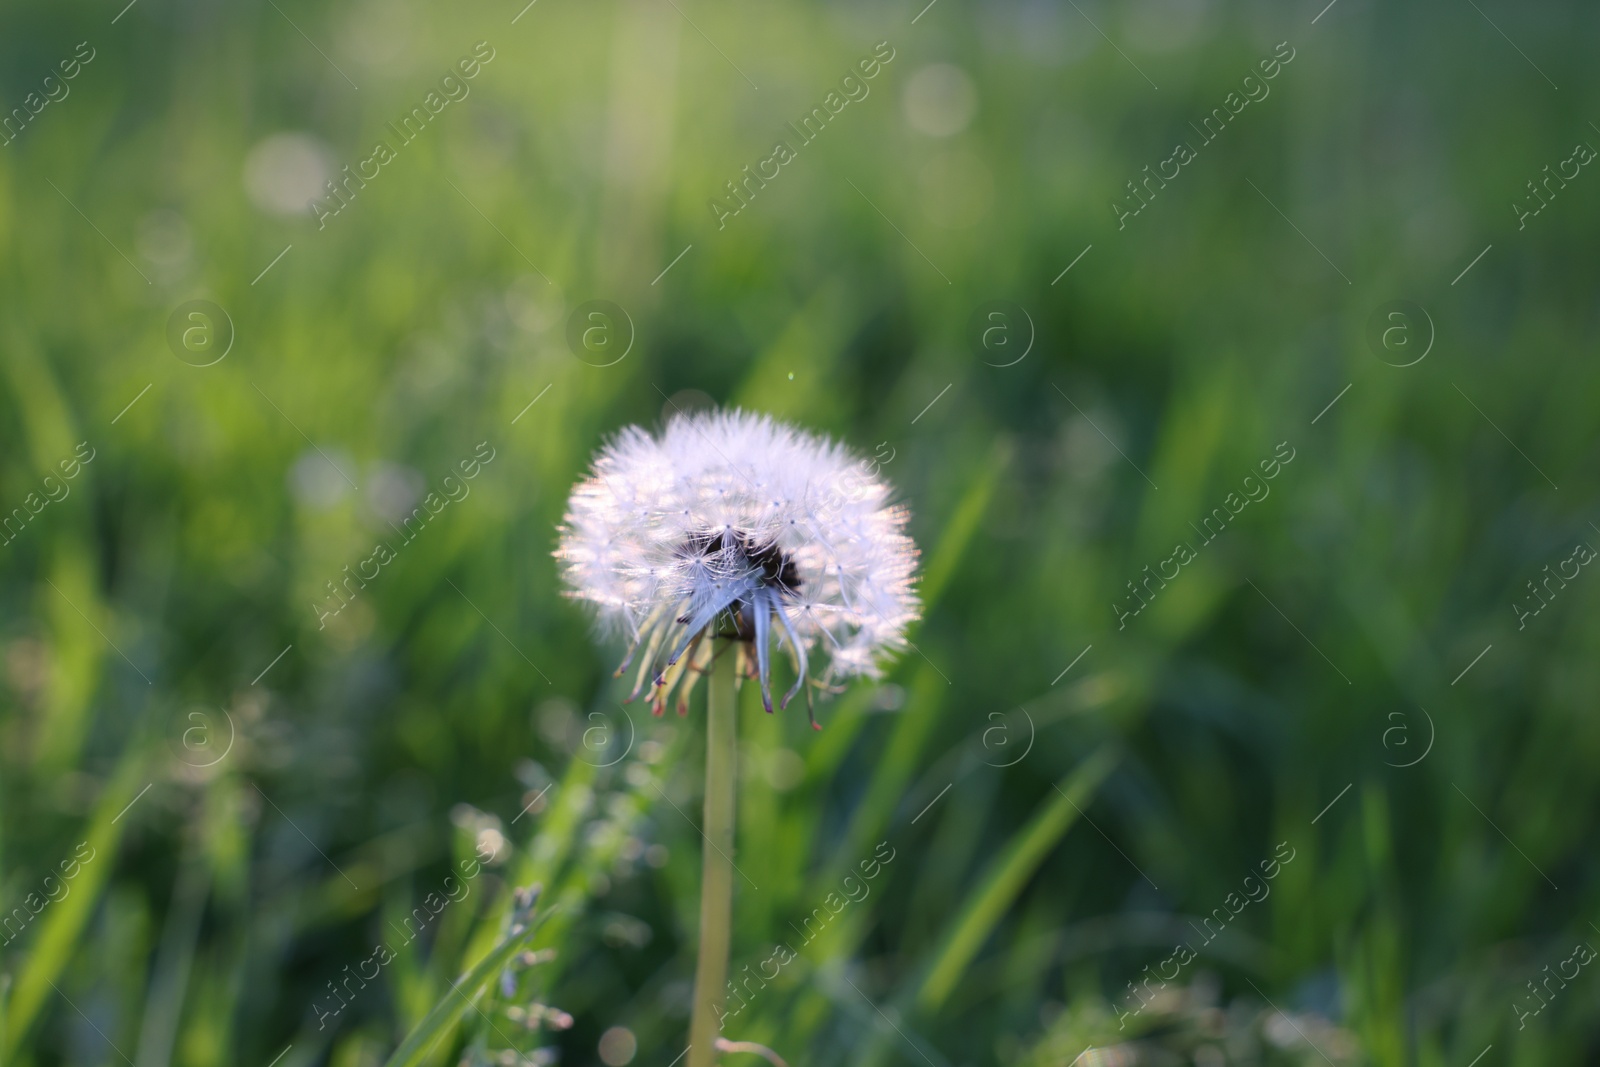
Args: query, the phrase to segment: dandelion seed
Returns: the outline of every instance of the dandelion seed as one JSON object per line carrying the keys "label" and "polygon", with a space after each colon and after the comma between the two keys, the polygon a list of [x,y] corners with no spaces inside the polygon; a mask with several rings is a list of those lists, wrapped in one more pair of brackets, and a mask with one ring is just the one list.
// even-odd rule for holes
{"label": "dandelion seed", "polygon": [[590,476],[573,489],[556,554],[571,596],[595,604],[603,624],[625,633],[631,645],[618,674],[642,656],[631,700],[650,679],[653,711],[659,715],[676,689],[681,714],[696,678],[710,667],[715,636],[737,639],[745,675],[758,678],[765,709],[771,712],[771,644],[786,644],[796,677],[782,703],[785,707],[806,684],[814,650],[824,653],[828,665],[813,684],[824,687],[849,676],[879,677],[883,659],[904,647],[906,630],[920,610],[913,586],[917,549],[903,531],[909,514],[889,501],[891,491],[872,464],[835,442],[738,410],[677,415],[658,438],[635,426],[625,429],[598,453]]}

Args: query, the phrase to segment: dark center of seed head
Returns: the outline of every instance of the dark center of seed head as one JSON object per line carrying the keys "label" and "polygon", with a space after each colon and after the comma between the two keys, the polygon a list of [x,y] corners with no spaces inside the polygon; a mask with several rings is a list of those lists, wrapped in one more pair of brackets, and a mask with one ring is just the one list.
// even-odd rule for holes
{"label": "dark center of seed head", "polygon": [[[750,565],[758,571],[764,583],[792,593],[803,583],[795,564],[774,541],[758,541],[747,533],[736,531],[733,536]],[[722,550],[724,535],[720,532],[700,532],[689,536],[682,551],[685,556],[701,557],[715,554]]]}

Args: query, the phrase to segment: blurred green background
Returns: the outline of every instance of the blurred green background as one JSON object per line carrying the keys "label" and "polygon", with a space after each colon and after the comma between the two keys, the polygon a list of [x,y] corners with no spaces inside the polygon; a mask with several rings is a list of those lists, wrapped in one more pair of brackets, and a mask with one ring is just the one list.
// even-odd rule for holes
{"label": "blurred green background", "polygon": [[[740,404],[838,436],[878,462],[912,510],[928,609],[912,655],[820,708],[821,733],[744,695],[733,973],[754,974],[782,942],[796,954],[725,1029],[800,1064],[1600,1063],[1599,975],[1566,976],[1577,943],[1600,944],[1595,837],[1598,578],[1568,559],[1596,544],[1596,191],[1573,146],[1600,145],[1589,5],[1181,0],[742,4],[713,0],[202,3],[17,3],[0,13],[0,225],[0,507],[8,517],[0,559],[0,902],[5,905],[0,1056],[12,1065],[380,1065],[435,1004],[460,1004],[422,1063],[673,1064],[685,1041],[697,917],[703,711],[656,721],[610,675],[620,654],[560,592],[550,554],[566,494],[607,434],[677,406]],[[337,616],[320,617],[336,582],[474,453],[494,458]],[[502,938],[515,886],[544,885],[537,951],[467,1002],[450,984]],[[893,56],[807,145],[789,131],[875,50]],[[1294,460],[1209,544],[1195,529],[1280,447]],[[782,140],[796,155],[721,228],[710,202]],[[1197,155],[1120,226],[1113,203],[1184,140]],[[1185,540],[1197,556],[1120,629],[1115,608]],[[482,62],[408,144],[390,130],[474,54]],[[348,168],[369,175],[320,226],[307,204]],[[1253,103],[1228,102],[1281,46],[1293,55]],[[836,908],[845,875],[889,854],[864,898]],[[375,980],[349,983],[382,942],[396,949]],[[837,913],[811,943],[798,930],[821,907]],[[1210,144],[1197,129],[1219,107],[1232,118]],[[414,908],[434,917],[403,946]]]}

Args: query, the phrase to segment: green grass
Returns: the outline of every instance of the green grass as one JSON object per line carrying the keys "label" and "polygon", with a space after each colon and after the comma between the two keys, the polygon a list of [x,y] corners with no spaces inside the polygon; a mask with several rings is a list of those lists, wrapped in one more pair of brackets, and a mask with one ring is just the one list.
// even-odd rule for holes
{"label": "green grass", "polygon": [[[889,674],[821,704],[821,733],[741,692],[738,865],[731,972],[796,949],[727,1032],[801,1063],[1053,1064],[1133,1038],[1151,1062],[1438,1064],[1560,1064],[1593,1058],[1599,1020],[1587,967],[1520,1028],[1515,1006],[1600,923],[1595,864],[1599,581],[1583,568],[1520,630],[1514,604],[1596,530],[1594,179],[1584,170],[1521,230],[1508,205],[1600,122],[1584,46],[1600,26],[1582,6],[1333,5],[1146,4],[741,5],[709,1],[517,4],[180,6],[145,0],[127,10],[21,3],[0,14],[0,105],[16,107],[84,40],[97,54],[0,154],[0,515],[31,514],[0,554],[0,915],[30,915],[0,949],[0,1060],[7,1065],[340,1065],[495,1063],[545,1047],[586,1065],[612,1026],[636,1035],[639,1063],[667,1067],[686,1039],[698,909],[703,708],[654,720],[610,674],[621,654],[561,592],[550,552],[567,493],[607,434],[697,398],[768,411],[875,453],[913,515],[927,614]],[[496,58],[327,225],[263,210],[245,187],[246,161],[270,134],[309,134],[335,168],[354,163],[479,40]],[[720,231],[706,203],[882,40],[896,51],[871,86]],[[1122,231],[1109,204],[1283,40],[1297,58]],[[393,500],[437,487],[484,442],[495,458],[342,612],[318,624],[328,585],[391,538]],[[1296,458],[1122,630],[1113,607],[1283,442]],[[1282,843],[1297,858],[1123,1030],[1130,990]],[[947,138],[918,132],[906,95],[934,62],[966,70],[978,105],[970,126]],[[1426,360],[1395,368],[1368,348],[1368,317],[1400,297],[1424,306],[1438,335]],[[168,317],[191,298],[225,308],[236,338],[222,361],[197,368],[168,349]],[[568,349],[568,315],[596,298],[626,309],[634,344],[612,367]],[[1037,340],[1012,367],[975,348],[968,320],[991,299],[1025,307]],[[492,853],[470,889],[403,946],[396,931],[463,864]],[[396,957],[320,1028],[334,985],[382,942]],[[96,849],[61,900],[30,910],[82,841]],[[517,888],[542,885],[538,927],[506,941]],[[828,906],[880,847],[893,851],[858,902]],[[58,501],[37,505],[81,441],[95,451]],[[541,952],[502,989],[498,960]],[[834,916],[809,942],[798,928],[821,907]]]}

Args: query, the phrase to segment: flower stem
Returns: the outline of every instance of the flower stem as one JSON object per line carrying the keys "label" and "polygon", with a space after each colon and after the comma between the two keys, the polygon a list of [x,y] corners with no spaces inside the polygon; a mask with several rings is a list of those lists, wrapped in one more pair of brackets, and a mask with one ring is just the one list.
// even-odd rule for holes
{"label": "flower stem", "polygon": [[736,778],[736,709],[734,648],[725,648],[713,659],[708,697],[706,774],[703,831],[706,842],[703,853],[699,956],[696,969],[688,1067],[711,1067],[716,1061],[715,1043],[720,1031],[718,1006],[725,986],[730,951]]}

